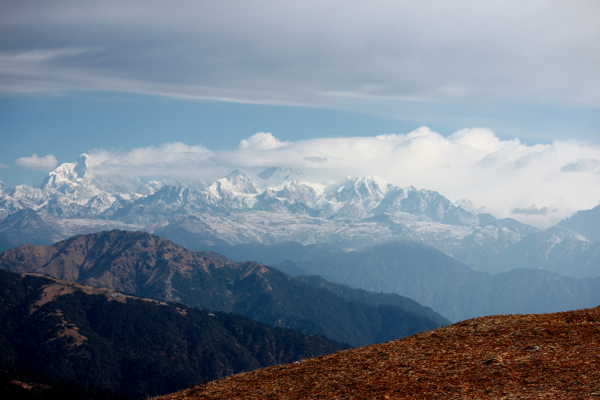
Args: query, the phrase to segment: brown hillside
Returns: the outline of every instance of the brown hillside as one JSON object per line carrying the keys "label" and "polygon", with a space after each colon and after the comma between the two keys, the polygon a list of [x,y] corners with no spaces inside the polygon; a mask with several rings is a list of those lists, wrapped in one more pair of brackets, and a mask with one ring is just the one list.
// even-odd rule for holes
{"label": "brown hillside", "polygon": [[[75,236],[50,246],[42,246],[27,244],[0,254],[0,267],[16,273],[37,273],[93,286],[103,287],[122,292],[169,302],[182,302],[177,289],[173,287],[173,277],[180,277],[184,280],[190,280],[191,275],[199,273],[209,277],[225,270],[232,271],[243,279],[251,275],[261,279],[263,274],[268,272],[267,268],[257,263],[234,263],[221,256],[218,260],[199,253],[194,253],[168,240],[142,232],[131,232],[114,230],[92,234]],[[205,289],[209,298],[213,297],[222,302],[234,302],[233,294],[219,288],[210,287]],[[217,309],[209,303],[201,305]]]}
{"label": "brown hillside", "polygon": [[216,311],[232,312],[269,325],[297,330],[306,333],[326,336],[342,343],[358,346],[387,341],[436,328],[446,323],[444,318],[414,302],[405,307],[398,305],[378,305],[352,301],[325,289],[316,288],[263,265],[252,261],[237,263],[217,254],[208,252],[192,252],[168,240],[143,232],[113,231],[76,236],[49,246],[26,245],[0,253],[0,267],[16,273],[37,273],[80,283],[167,302],[175,302]]}
{"label": "brown hillside", "polygon": [[600,306],[596,308],[551,314],[497,316],[477,318],[391,342],[341,352],[292,364],[277,366],[237,375],[162,397],[157,399],[415,399],[600,399]]}

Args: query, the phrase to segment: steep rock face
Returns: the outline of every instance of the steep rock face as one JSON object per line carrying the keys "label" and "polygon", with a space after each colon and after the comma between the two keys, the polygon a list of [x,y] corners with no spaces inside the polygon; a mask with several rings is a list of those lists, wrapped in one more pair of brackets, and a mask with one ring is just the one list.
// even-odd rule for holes
{"label": "steep rock face", "polygon": [[315,217],[321,217],[325,216],[324,212],[318,209],[321,198],[321,192],[311,186],[304,183],[293,180],[289,182],[286,182],[280,186],[266,189],[260,194],[256,196],[256,202],[253,206],[253,210],[269,211],[282,213],[305,214]]}
{"label": "steep rock face", "polygon": [[353,179],[349,178],[345,181],[339,184],[328,187],[325,192],[328,202],[323,209],[328,215],[339,214],[339,215],[354,218],[365,218],[384,198],[390,187],[383,179],[372,176],[370,177],[362,177]]}
{"label": "steep rock face", "polygon": [[109,231],[96,234],[77,236],[51,246],[26,245],[0,254],[0,267],[19,273],[33,272],[164,301],[179,302],[190,306],[237,313],[258,321],[281,327],[293,328],[307,333],[324,335],[353,345],[360,345],[388,340],[439,326],[442,319],[433,320],[426,314],[415,313],[415,309],[367,304],[347,300],[329,291],[310,286],[256,262],[235,263],[221,256],[216,257],[206,252],[194,253],[165,239],[142,232]]}
{"label": "steep rock face", "polygon": [[252,179],[247,173],[239,169],[236,169],[226,177],[218,181],[220,185],[216,190],[220,192],[221,196],[228,197],[234,196],[238,194],[257,194],[259,191]]}
{"label": "steep rock face", "polygon": [[62,193],[70,192],[79,189],[92,186],[94,182],[95,178],[88,170],[88,155],[84,153],[80,155],[74,163],[68,163],[62,164],[49,174],[42,183],[41,188],[44,189],[53,189]]}

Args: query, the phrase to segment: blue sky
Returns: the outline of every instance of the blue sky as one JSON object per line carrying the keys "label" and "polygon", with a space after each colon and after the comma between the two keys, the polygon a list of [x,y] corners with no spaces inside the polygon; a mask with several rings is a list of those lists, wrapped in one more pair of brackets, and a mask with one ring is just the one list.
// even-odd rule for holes
{"label": "blue sky", "polygon": [[[96,153],[96,173],[127,174],[135,157],[169,149],[170,142],[209,150],[211,169],[197,168],[207,181],[234,167],[253,169],[285,163],[294,157],[270,157],[270,153],[328,145],[322,139],[337,138],[336,148],[347,148],[357,138],[371,139],[386,134],[408,135],[423,125],[445,139],[464,129],[484,128],[492,134],[462,135],[459,147],[456,141],[439,142],[422,154],[430,163],[393,174],[361,153],[337,154],[331,149],[314,149],[327,155],[327,164],[301,166],[335,176],[349,175],[336,160],[354,156],[355,173],[384,175],[394,184],[427,187],[458,198],[458,189],[425,176],[441,176],[453,157],[449,152],[467,146],[482,157],[455,179],[478,207],[491,207],[504,215],[524,218],[521,211],[531,209],[532,218],[540,218],[539,209],[556,210],[554,220],[578,209],[597,205],[600,195],[589,187],[600,186],[600,73],[600,3],[593,1],[370,1],[266,1],[172,2],[150,1],[43,1],[19,2],[0,0],[0,165],[0,180],[10,185],[39,183],[56,163],[71,162],[82,152]],[[511,206],[503,211],[477,192],[482,184],[474,176],[483,161],[499,157],[494,176]],[[256,158],[241,158],[240,142],[262,131],[272,136],[254,136]],[[501,172],[518,161],[531,169],[506,175]],[[538,176],[536,171],[550,167],[571,175]],[[168,169],[175,175],[186,175],[163,154]],[[140,171],[153,171],[151,158]],[[573,191],[577,202],[558,192]]]}
{"label": "blue sky", "polygon": [[0,151],[0,161],[9,168],[0,168],[0,179],[11,186],[42,181],[48,170],[29,169],[13,165],[17,159],[35,154],[39,156],[54,155],[60,163],[74,161],[80,153],[99,148],[127,150],[169,142],[181,142],[191,145],[201,144],[212,150],[230,150],[238,147],[240,141],[258,132],[270,132],[283,141],[329,137],[373,136],[390,133],[406,133],[425,125],[446,136],[465,127],[484,126],[494,131],[499,138],[510,139],[517,137],[528,143],[547,143],[560,138],[577,125],[580,139],[593,143],[600,142],[595,127],[600,126],[600,118],[595,110],[570,108],[530,107],[527,111],[498,107],[466,107],[404,104],[405,109],[398,112],[402,117],[320,107],[265,105],[225,102],[194,101],[132,93],[86,91],[55,94],[11,94],[0,97],[0,113],[2,144]]}

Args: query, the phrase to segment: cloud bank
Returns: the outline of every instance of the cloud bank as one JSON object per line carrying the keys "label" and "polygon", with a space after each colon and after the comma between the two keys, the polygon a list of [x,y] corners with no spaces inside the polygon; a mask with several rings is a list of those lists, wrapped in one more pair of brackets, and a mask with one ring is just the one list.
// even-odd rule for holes
{"label": "cloud bank", "polygon": [[47,155],[43,157],[38,157],[37,154],[34,154],[30,157],[21,157],[16,160],[15,165],[23,167],[27,169],[38,170],[51,170],[57,165],[58,161],[55,156],[51,155]]}
{"label": "cloud bank", "polygon": [[147,179],[173,178],[186,181],[202,181],[210,183],[237,168],[256,174],[269,167],[289,167],[302,169],[308,182],[332,183],[349,176],[376,175],[400,187],[413,186],[437,191],[454,201],[466,198],[482,211],[489,212],[499,217],[511,217],[541,227],[550,226],[578,210],[591,208],[598,204],[600,194],[600,148],[575,141],[556,141],[550,144],[529,145],[518,140],[502,140],[486,128],[463,129],[445,137],[425,126],[406,134],[391,134],[369,137],[320,138],[283,143],[270,133],[259,133],[241,141],[238,149],[227,151],[212,151],[202,146],[191,146],[180,143],[169,143],[156,147],[150,147],[118,152],[97,149],[90,152],[90,166],[96,175],[138,176]]}

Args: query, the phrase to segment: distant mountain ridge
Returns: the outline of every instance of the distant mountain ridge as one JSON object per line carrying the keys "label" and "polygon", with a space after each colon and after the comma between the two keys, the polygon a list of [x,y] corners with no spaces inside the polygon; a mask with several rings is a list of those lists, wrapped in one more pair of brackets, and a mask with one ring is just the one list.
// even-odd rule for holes
{"label": "distant mountain ridge", "polygon": [[[62,164],[50,173],[40,189],[21,185],[12,189],[0,184],[0,219],[26,208],[34,210],[57,231],[61,239],[75,235],[113,229],[142,230],[162,236],[194,250],[209,246],[251,244],[273,244],[291,241],[307,245],[327,242],[346,250],[354,250],[394,241],[411,240],[435,247],[476,270],[494,273],[510,271],[515,268],[543,269],[575,277],[600,276],[600,263],[593,246],[600,220],[590,213],[586,228],[568,228],[565,222],[544,232],[509,218],[500,220],[489,214],[478,214],[474,206],[464,199],[453,202],[434,191],[412,187],[399,188],[375,176],[349,178],[337,183],[314,183],[298,169],[269,167],[254,177],[239,169],[212,183],[183,184],[173,180],[142,182],[136,178],[109,178],[92,175],[87,154],[82,154],[75,162]],[[30,243],[43,244],[32,237]]]}
{"label": "distant mountain ridge", "polygon": [[40,273],[58,278],[111,289],[168,302],[178,302],[189,306],[240,314],[257,321],[276,326],[296,329],[306,333],[323,335],[355,346],[390,340],[437,327],[448,322],[442,317],[431,318],[431,310],[410,301],[410,310],[396,305],[377,305],[345,299],[331,291],[311,286],[256,262],[235,263],[222,256],[206,252],[194,253],[165,239],[142,232],[109,231],[95,234],[77,236],[50,246],[25,245],[0,254],[0,267],[18,273]]}
{"label": "distant mountain ridge", "polygon": [[321,276],[329,281],[375,292],[394,293],[407,297],[431,308],[451,321],[457,321],[484,315],[555,312],[590,307],[600,304],[600,278],[577,279],[542,270],[518,269],[494,275],[487,273],[475,271],[440,251],[416,242],[404,241],[383,244],[360,250],[347,252],[330,245],[315,245],[305,246],[295,243],[286,243],[267,246],[259,245],[245,245],[211,248],[216,251],[234,260],[251,260],[275,266],[282,261],[288,260],[307,273]]}
{"label": "distant mountain ridge", "polygon": [[563,220],[557,224],[557,227],[565,228],[582,235],[589,239],[591,241],[596,242],[600,241],[600,204],[592,209],[579,211],[569,218]]}
{"label": "distant mountain ridge", "polygon": [[[138,180],[133,180],[123,186],[99,179],[89,171],[87,154],[82,154],[75,162],[62,164],[48,175],[39,189],[27,188],[20,186],[8,195],[4,193],[4,202],[0,204],[0,211],[10,212],[7,203],[12,203],[14,207],[27,207],[65,217],[91,217],[128,219],[137,218],[138,211],[143,208],[147,215],[168,217],[206,211],[221,212],[273,209],[278,212],[295,213],[320,213],[326,217],[334,216],[362,218],[369,214],[409,214],[440,222],[457,225],[471,225],[477,223],[477,215],[470,210],[463,209],[435,192],[424,190],[417,191],[414,187],[403,189],[395,187],[376,177],[349,178],[340,183],[326,187],[296,180],[271,182],[279,185],[261,189],[247,173],[238,169],[204,188],[144,184]],[[272,180],[275,175],[291,178],[291,174],[282,174],[275,171],[267,177]],[[300,210],[298,205],[303,205],[304,209]]]}

